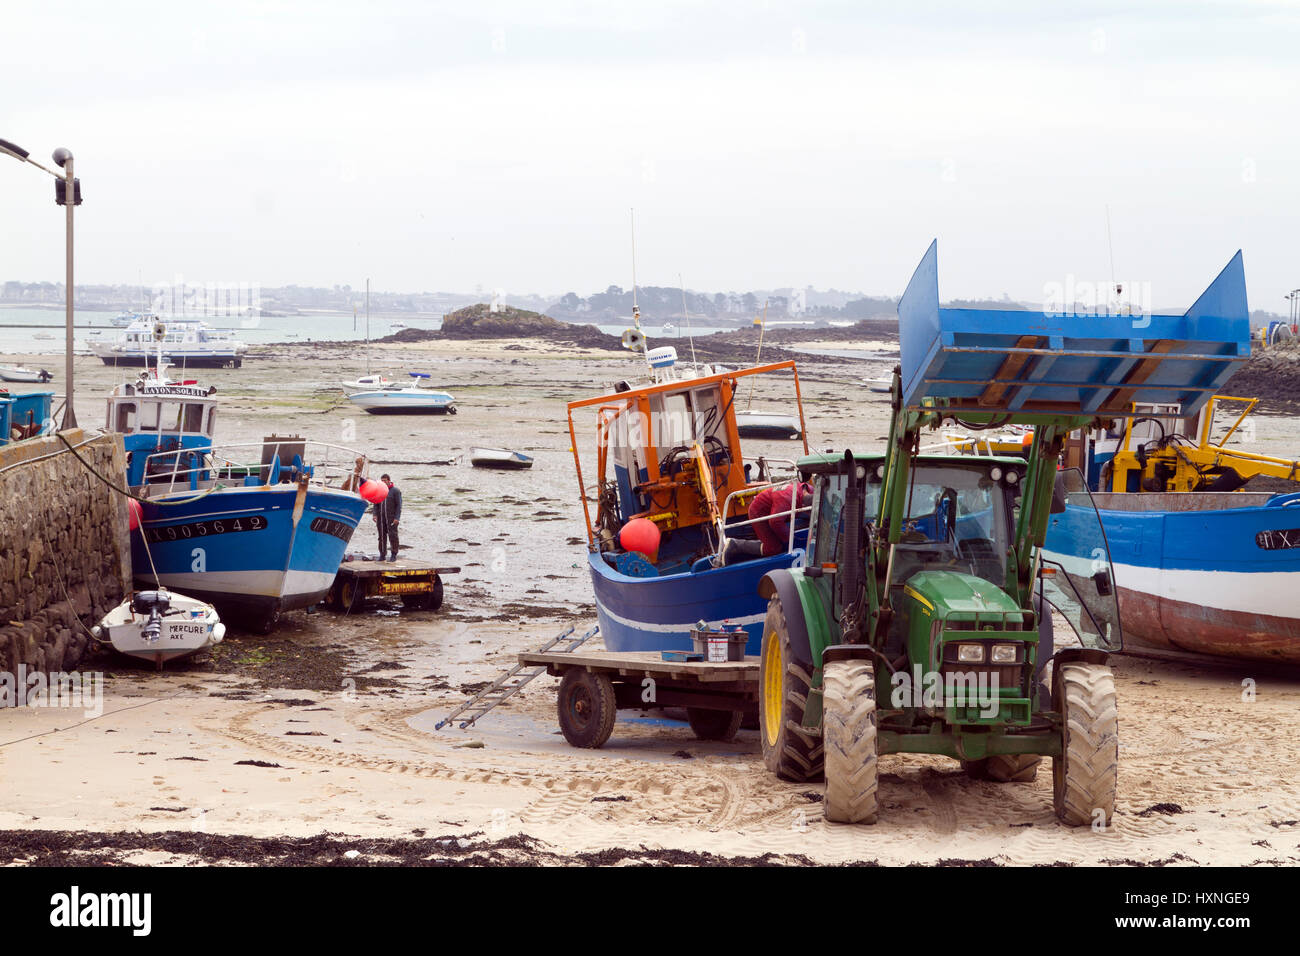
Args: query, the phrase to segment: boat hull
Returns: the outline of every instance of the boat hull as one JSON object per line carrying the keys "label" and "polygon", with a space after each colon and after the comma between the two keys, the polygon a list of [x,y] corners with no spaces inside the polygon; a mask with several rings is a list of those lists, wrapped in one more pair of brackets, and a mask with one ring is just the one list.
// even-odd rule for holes
{"label": "boat hull", "polygon": [[[1280,496],[1195,493],[1189,495],[1095,494],[1114,567],[1125,646],[1264,661],[1300,663],[1300,522],[1300,495]],[[1074,505],[1052,519],[1044,554],[1051,560],[1082,561],[1089,557],[1077,553],[1068,530]],[[1246,505],[1252,500],[1271,500],[1267,505],[1231,507],[1236,501]],[[1220,504],[1226,507],[1194,507]]]}
{"label": "boat hull", "polygon": [[298,521],[297,485],[228,488],[182,504],[162,504],[193,497],[192,491],[172,495],[142,504],[142,534],[132,533],[133,570],[138,584],[153,587],[153,567],[162,586],[213,603],[221,614],[265,621],[280,611],[309,606],[321,600],[329,590],[352,535],[367,507],[356,493],[310,488],[305,492]]}
{"label": "boat hull", "polygon": [[[169,353],[164,351],[163,360],[179,368],[237,368],[242,366],[242,356],[231,353],[221,354],[213,354]],[[105,365],[117,367],[149,367],[157,361],[157,354],[104,354],[96,353]]]}
{"label": "boat hull", "polygon": [[609,566],[599,554],[589,554],[588,561],[602,637],[609,651],[693,650],[690,632],[700,619],[714,626],[725,620],[732,626],[743,627],[749,634],[746,654],[760,654],[767,601],[758,594],[759,583],[764,575],[802,562],[803,551],[796,551],[703,571],[654,577],[629,577]]}

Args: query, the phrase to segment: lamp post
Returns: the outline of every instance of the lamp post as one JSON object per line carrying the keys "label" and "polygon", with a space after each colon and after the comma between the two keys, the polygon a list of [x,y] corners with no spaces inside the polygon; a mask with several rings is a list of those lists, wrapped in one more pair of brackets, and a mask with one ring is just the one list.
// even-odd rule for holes
{"label": "lamp post", "polygon": [[62,146],[52,153],[52,161],[63,170],[62,175],[30,158],[29,152],[8,141],[0,139],[0,152],[40,169],[55,178],[55,204],[66,206],[66,273],[65,290],[66,306],[65,339],[65,367],[66,389],[65,409],[61,429],[77,428],[74,406],[73,338],[74,278],[74,207],[82,202],[80,184],[74,175],[73,154]]}

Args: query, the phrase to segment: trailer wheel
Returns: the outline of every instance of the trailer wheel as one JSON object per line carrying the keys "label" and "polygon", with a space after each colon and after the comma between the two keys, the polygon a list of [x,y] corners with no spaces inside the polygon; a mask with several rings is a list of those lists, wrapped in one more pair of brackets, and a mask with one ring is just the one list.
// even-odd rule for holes
{"label": "trailer wheel", "polygon": [[1097,811],[1101,812],[1100,822],[1110,825],[1116,799],[1118,763],[1118,718],[1113,672],[1104,664],[1068,663],[1058,668],[1053,680],[1053,701],[1062,714],[1063,736],[1061,756],[1053,758],[1054,808],[1059,819],[1072,826],[1083,826],[1095,823]]}
{"label": "trailer wheel", "polygon": [[729,741],[733,739],[740,728],[743,712],[739,710],[730,711],[691,707],[687,707],[688,723],[698,739],[707,740]]}
{"label": "trailer wheel", "polygon": [[571,746],[594,749],[601,747],[609,738],[615,721],[616,704],[613,686],[608,677],[578,668],[572,668],[566,671],[559,688],[557,702],[558,717],[562,733]]}
{"label": "trailer wheel", "polygon": [[823,665],[823,741],[825,749],[826,790],[823,805],[826,819],[834,822],[851,823],[875,823],[877,814],[877,719],[874,688],[874,663],[862,660],[837,660]]}
{"label": "trailer wheel", "polygon": [[1012,755],[995,755],[978,760],[961,760],[962,769],[973,779],[985,779],[1001,782],[1014,782],[1018,783],[1031,782],[1036,778],[1041,759],[1040,755],[1028,754],[1016,754]]}
{"label": "trailer wheel", "polygon": [[359,611],[364,604],[365,600],[364,588],[360,587],[356,579],[349,576],[339,586],[339,603],[344,612],[349,614]]}
{"label": "trailer wheel", "polygon": [[819,732],[802,727],[811,685],[811,676],[795,663],[791,651],[787,620],[779,595],[770,597],[765,621],[761,655],[759,715],[760,738],[764,762],[768,769],[783,779],[799,782],[819,779],[823,772],[823,742]]}

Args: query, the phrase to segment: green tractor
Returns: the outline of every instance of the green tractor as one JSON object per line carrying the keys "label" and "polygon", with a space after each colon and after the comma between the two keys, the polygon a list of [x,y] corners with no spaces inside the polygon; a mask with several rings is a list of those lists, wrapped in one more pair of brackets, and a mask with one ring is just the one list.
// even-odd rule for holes
{"label": "green tractor", "polygon": [[[881,455],[807,456],[798,465],[816,488],[803,567],[768,574],[759,591],[769,600],[761,656],[760,721],[764,761],[778,776],[797,781],[826,777],[825,816],[835,822],[873,822],[878,814],[878,756],[893,753],[941,754],[956,759],[971,775],[1009,783],[1033,780],[1044,757],[1052,758],[1055,812],[1067,825],[1108,825],[1115,807],[1118,763],[1116,692],[1107,654],[1122,647],[1116,588],[1103,527],[1080,471],[1058,466],[1071,430],[1110,427],[1141,403],[1176,402],[1191,416],[1249,357],[1251,332],[1240,251],[1184,315],[1092,314],[939,308],[936,242],[925,254],[898,304],[900,366],[894,373],[889,443]],[[1022,458],[921,455],[921,434],[951,420],[971,430],[1032,425],[1033,443]],[[1051,607],[1068,621],[1078,637],[1077,646],[1055,648]],[[1053,549],[1044,549],[1050,522]]]}
{"label": "green tractor", "polygon": [[[1114,680],[1105,658],[1119,644],[1118,615],[1100,520],[1095,529],[1100,557],[1085,569],[1052,566],[1041,553],[1050,513],[1063,507],[1057,488],[1057,459],[1069,430],[1094,424],[1093,416],[1021,415],[1016,420],[1038,426],[1027,458],[918,454],[920,430],[945,422],[943,407],[915,410],[903,407],[897,370],[893,390],[895,414],[886,454],[813,455],[800,460],[799,469],[815,485],[805,567],[768,574],[760,592],[769,599],[761,657],[760,728],[765,764],[785,780],[806,781],[825,775],[824,816],[835,822],[870,823],[877,818],[877,756],[892,753],[942,754],[956,759],[974,777],[1011,782],[1033,781],[1043,757],[1053,758],[1055,811],[1069,825],[1108,824],[1116,802],[1118,730]],[[1054,652],[1050,605],[1060,608],[1080,636],[1080,646]],[[1005,422],[1005,413],[964,413],[962,423],[970,427]],[[1050,659],[1054,674],[1050,689],[1043,677]]]}

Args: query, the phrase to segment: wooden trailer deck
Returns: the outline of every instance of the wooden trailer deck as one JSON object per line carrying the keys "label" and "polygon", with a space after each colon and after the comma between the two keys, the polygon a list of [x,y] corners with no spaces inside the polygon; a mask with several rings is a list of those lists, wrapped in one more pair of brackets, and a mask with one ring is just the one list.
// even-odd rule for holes
{"label": "wooden trailer deck", "polygon": [[559,652],[527,652],[517,655],[521,665],[544,667],[550,675],[562,677],[556,701],[560,727],[567,741],[575,747],[599,748],[611,734],[617,710],[685,707],[691,728],[700,739],[731,740],[746,715],[756,716],[761,658],[752,655],[738,662],[665,661],[658,652],[563,651]]}

